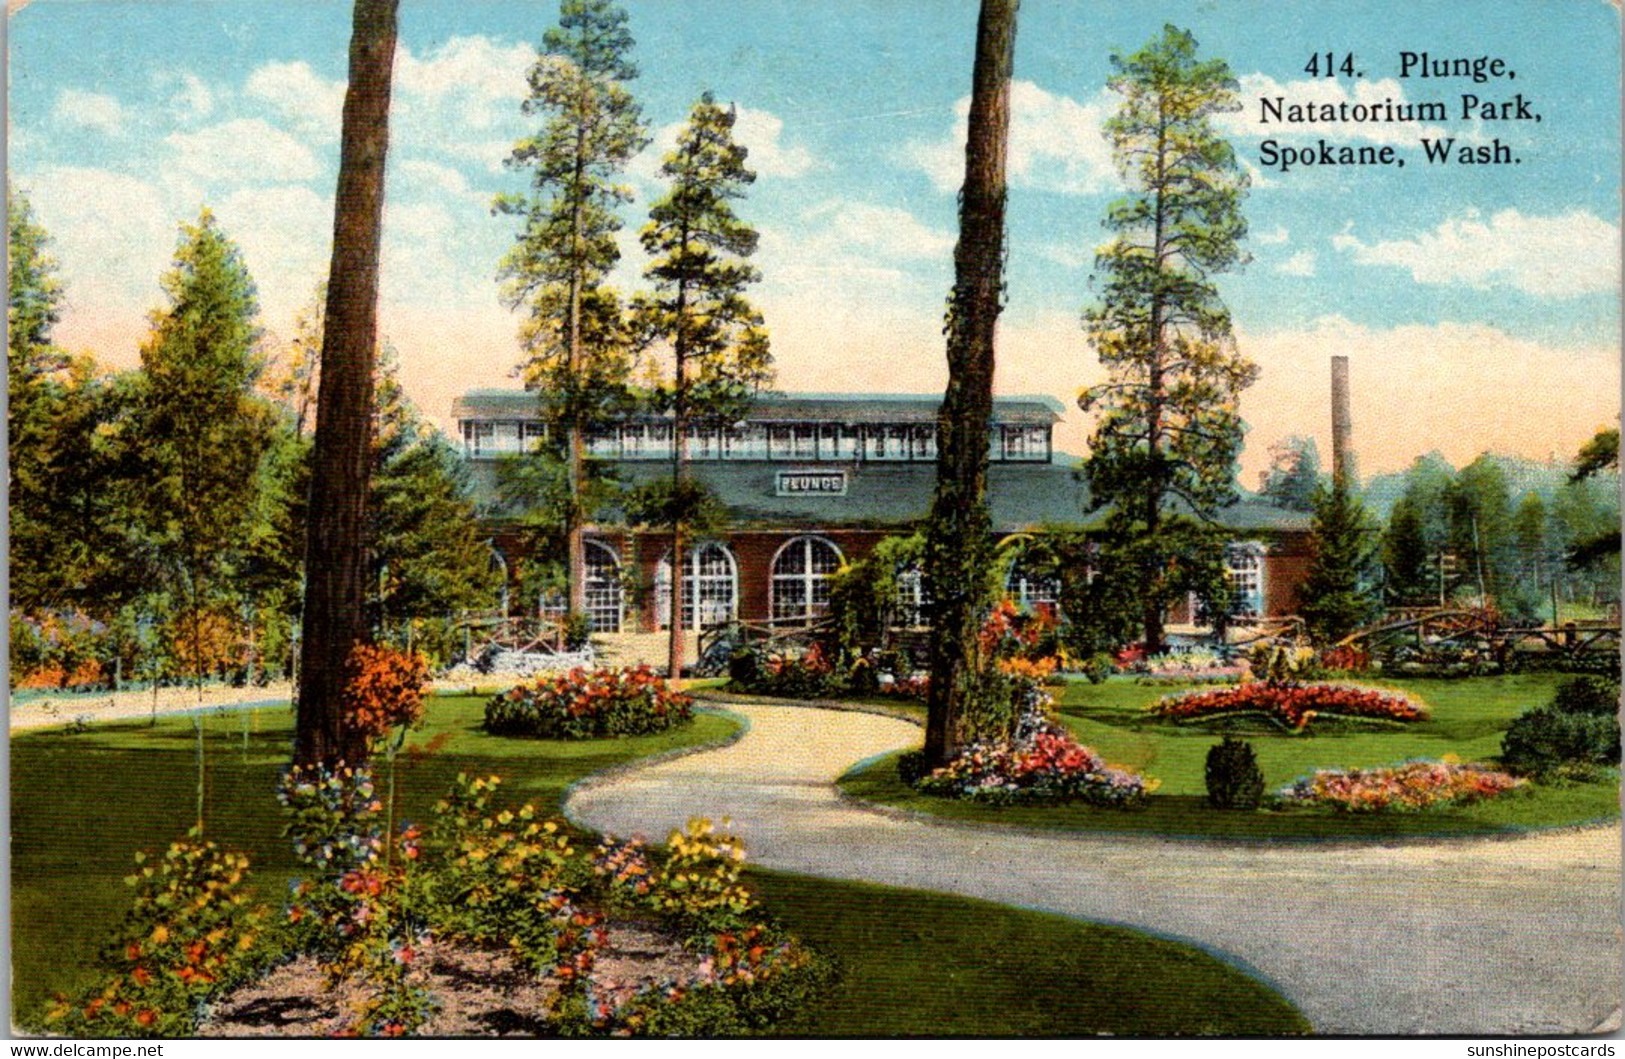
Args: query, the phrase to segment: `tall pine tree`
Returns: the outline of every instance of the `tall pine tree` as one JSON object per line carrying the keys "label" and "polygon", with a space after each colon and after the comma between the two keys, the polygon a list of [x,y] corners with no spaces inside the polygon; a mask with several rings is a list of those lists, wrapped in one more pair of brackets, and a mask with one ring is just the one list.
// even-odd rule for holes
{"label": "tall pine tree", "polygon": [[978,18],[958,236],[954,255],[955,279],[949,303],[946,350],[949,378],[937,421],[938,472],[926,543],[925,580],[931,600],[930,685],[925,750],[930,765],[941,765],[954,755],[961,721],[978,675],[977,631],[983,619],[992,557],[991,516],[985,499],[997,320],[1002,309],[1008,139],[1018,0],[983,0]]}
{"label": "tall pine tree", "polygon": [[[151,334],[141,350],[143,385],[135,437],[141,474],[131,506],[167,588],[177,622],[176,653],[201,694],[207,668],[230,655],[242,601],[233,594],[231,573],[243,560],[258,503],[261,466],[277,431],[275,412],[253,392],[264,361],[258,350],[257,293],[237,248],[205,209],[195,225],[183,225],[173,269],[160,280],[169,304],[153,314]],[[201,715],[194,715],[198,760],[197,825],[201,830],[204,818],[203,732]]]}
{"label": "tall pine tree", "polygon": [[183,226],[173,268],[161,280],[169,305],[153,314],[153,329],[141,352],[143,384],[136,441],[141,469],[138,503],[141,523],[180,606],[183,638],[191,642],[192,678],[201,683],[207,625],[236,615],[228,576],[242,556],[258,501],[261,465],[274,440],[277,419],[271,407],[253,392],[264,361],[259,350],[257,293],[238,250],[206,209],[196,224]]}
{"label": "tall pine tree", "polygon": [[1239,245],[1247,230],[1239,208],[1248,183],[1232,148],[1213,128],[1212,117],[1239,109],[1236,82],[1223,60],[1198,61],[1192,34],[1169,25],[1148,46],[1129,56],[1113,56],[1109,87],[1124,99],[1106,127],[1120,172],[1132,191],[1108,207],[1104,224],[1117,235],[1096,256],[1100,301],[1084,313],[1085,330],[1110,380],[1084,392],[1079,405],[1097,415],[1087,470],[1095,506],[1111,505],[1110,529],[1134,553],[1141,622],[1148,651],[1163,648],[1165,612],[1188,591],[1200,589],[1182,574],[1196,565],[1209,567],[1224,541],[1187,512],[1207,521],[1236,499],[1235,469],[1244,429],[1238,411],[1240,392],[1257,377],[1257,368],[1235,351],[1230,314],[1220,298],[1213,277],[1244,262]]}
{"label": "tall pine tree", "polygon": [[355,0],[334,212],[334,231],[324,323],[312,483],[306,540],[306,575],[294,757],[303,764],[332,764],[340,760],[359,761],[366,755],[365,738],[343,720],[343,702],[353,647],[369,637],[365,608],[367,587],[366,528],[372,454],[371,434],[380,250],[393,63],[397,37],[398,0]]}
{"label": "tall pine tree", "polygon": [[1408,496],[1402,496],[1393,506],[1382,544],[1382,554],[1387,592],[1393,604],[1416,605],[1435,600],[1438,594],[1435,562],[1429,547],[1422,516],[1415,501]]}
{"label": "tall pine tree", "polygon": [[1312,637],[1319,643],[1331,644],[1371,621],[1380,610],[1375,581],[1378,542],[1375,527],[1370,524],[1360,500],[1351,493],[1346,483],[1338,477],[1329,489],[1323,487],[1316,495],[1312,532],[1313,559],[1299,591],[1303,600],[1299,609]]}
{"label": "tall pine tree", "polygon": [[685,531],[704,503],[687,473],[689,428],[704,425],[715,427],[738,419],[755,393],[772,380],[772,361],[763,320],[744,293],[761,275],[747,260],[757,249],[758,233],[736,215],[732,205],[756,178],[745,165],[747,150],[733,140],[736,111],[719,106],[708,91],[695,106],[660,170],[670,188],[650,209],[650,220],[639,236],[652,261],[644,271],[654,290],[637,298],[634,314],[642,337],[669,352],[669,363],[649,391],[654,411],[670,416],[673,432],[672,472],[663,520],[672,531],[669,671],[674,678],[681,672],[684,614]]}
{"label": "tall pine tree", "polygon": [[585,585],[583,527],[595,515],[597,493],[586,486],[585,437],[621,410],[631,362],[619,297],[605,282],[620,255],[614,235],[623,226],[616,212],[632,193],[616,180],[627,162],[648,143],[640,108],[624,85],[638,75],[629,57],[633,45],[625,12],[607,0],[562,0],[559,25],[547,31],[540,55],[529,73],[530,93],[523,112],[543,119],[537,133],[516,143],[506,165],[530,173],[530,192],[499,196],[494,208],[522,220],[523,227],[501,265],[502,298],[509,307],[529,309],[520,336],[528,358],[521,368],[528,388],[537,391],[569,484],[563,515],[567,555],[567,607],[572,616],[582,610]]}

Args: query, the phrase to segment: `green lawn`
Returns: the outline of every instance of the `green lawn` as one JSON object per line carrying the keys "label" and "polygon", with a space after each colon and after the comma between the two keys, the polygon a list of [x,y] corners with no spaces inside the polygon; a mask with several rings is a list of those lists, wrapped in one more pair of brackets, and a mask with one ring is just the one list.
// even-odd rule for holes
{"label": "green lawn", "polygon": [[[1258,838],[1351,838],[1430,833],[1484,833],[1589,822],[1618,816],[1618,786],[1613,782],[1544,786],[1464,808],[1405,814],[1349,814],[1307,809],[1254,813],[1220,812],[1205,804],[1205,754],[1221,737],[1214,726],[1169,724],[1146,715],[1145,706],[1181,687],[1143,685],[1115,679],[1104,684],[1068,683],[1058,696],[1060,716],[1080,741],[1097,749],[1112,763],[1127,765],[1159,780],[1161,785],[1145,812],[1121,812],[1073,806],[995,808],[919,795],[897,780],[894,756],[878,760],[843,777],[842,788],[855,796],[953,818],[1075,830],[1142,831],[1176,835]],[[1492,761],[1499,753],[1502,731],[1524,709],[1547,702],[1563,675],[1540,674],[1455,680],[1367,681],[1404,690],[1430,705],[1430,719],[1408,725],[1307,732],[1296,736],[1259,722],[1239,733],[1254,745],[1268,790],[1275,790],[1318,768],[1377,766],[1453,753],[1465,761]]]}
{"label": "green lawn", "polygon": [[[835,996],[795,1031],[820,1035],[977,1034],[1288,1034],[1308,1030],[1301,1017],[1274,991],[1198,950],[1129,931],[954,897],[753,871],[771,909],[835,961],[843,973]],[[12,738],[13,1010],[25,1022],[54,991],[70,991],[93,980],[91,964],[101,940],[127,906],[129,891],[121,883],[136,849],[164,846],[188,827],[193,806],[193,732],[188,718],[165,718],[154,729],[141,722],[97,725],[83,734],[29,732]],[[500,739],[479,732],[482,698],[452,695],[432,700],[426,729],[413,735],[413,745],[440,744],[420,761],[402,757],[403,819],[421,818],[459,771],[502,774],[509,797],[532,800],[554,812],[571,782],[599,770],[662,751],[724,740],[738,730],[735,719],[701,713],[690,727],[660,736],[581,743]],[[251,853],[260,893],[273,902],[296,874],[272,792],[289,743],[291,718],[285,707],[252,713],[246,751],[241,715],[207,717],[209,837]]]}

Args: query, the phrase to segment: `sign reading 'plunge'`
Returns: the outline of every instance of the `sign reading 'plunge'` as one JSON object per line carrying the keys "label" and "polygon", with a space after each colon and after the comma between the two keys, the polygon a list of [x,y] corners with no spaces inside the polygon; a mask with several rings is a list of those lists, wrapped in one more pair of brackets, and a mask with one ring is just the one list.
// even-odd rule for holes
{"label": "sign reading 'plunge'", "polygon": [[831,496],[845,496],[847,489],[846,473],[842,471],[781,471],[776,473],[776,496],[826,495]]}

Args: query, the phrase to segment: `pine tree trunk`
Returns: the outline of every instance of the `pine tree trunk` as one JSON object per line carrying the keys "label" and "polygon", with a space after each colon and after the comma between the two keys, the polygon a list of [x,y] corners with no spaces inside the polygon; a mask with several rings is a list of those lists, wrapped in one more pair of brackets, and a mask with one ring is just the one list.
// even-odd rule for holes
{"label": "pine tree trunk", "polygon": [[947,344],[949,380],[938,418],[938,482],[931,516],[927,568],[934,610],[930,651],[930,683],[925,751],[931,765],[944,764],[954,753],[967,678],[976,664],[976,640],[992,558],[991,519],[985,502],[997,317],[1001,311],[1010,94],[1018,0],[983,0],[979,15],[966,153],[966,176],[960,203],[960,236],[955,252],[955,279]]}
{"label": "pine tree trunk", "polygon": [[[674,681],[681,677],[684,651],[684,628],[683,601],[685,566],[683,548],[683,508],[686,477],[686,366],[682,339],[679,335],[676,359],[673,429],[672,518],[670,632],[668,646],[668,678]],[[681,321],[686,294],[680,290],[678,316]],[[699,625],[700,603],[696,586],[696,604],[695,625]]]}
{"label": "pine tree trunk", "polygon": [[369,638],[365,615],[367,527],[379,258],[392,67],[395,49],[398,0],[355,0],[348,87],[345,98],[332,253],[326,309],[308,521],[302,646],[294,760],[309,764],[359,760],[366,751],[343,727],[341,710],[348,655],[354,645]]}

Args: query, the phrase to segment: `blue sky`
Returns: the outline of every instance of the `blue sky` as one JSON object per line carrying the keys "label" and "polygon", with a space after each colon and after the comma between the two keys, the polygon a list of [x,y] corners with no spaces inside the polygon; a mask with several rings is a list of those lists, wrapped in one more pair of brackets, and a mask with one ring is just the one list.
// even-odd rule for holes
{"label": "blue sky", "polygon": [[[1256,173],[1246,205],[1253,263],[1220,281],[1244,351],[1265,369],[1242,408],[1252,428],[1243,479],[1251,484],[1271,442],[1290,432],[1327,436],[1327,357],[1353,357],[1357,438],[1365,472],[1389,470],[1433,448],[1460,462],[1485,449],[1561,457],[1619,412],[1619,15],[1604,2],[1350,5],[1339,3],[1087,3],[1027,0],[1021,12],[1014,98],[1008,311],[1001,326],[1000,389],[1070,398],[1101,375],[1078,327],[1103,208],[1120,190],[1099,126],[1114,105],[1105,85],[1111,52],[1138,48],[1169,21],[1193,30],[1205,56],[1225,59],[1241,81],[1244,110],[1224,125],[1242,157],[1257,168],[1260,139],[1397,146],[1408,166]],[[772,330],[782,389],[926,391],[942,384],[941,303],[948,286],[975,6],[927,0],[630,2],[642,76],[635,84],[657,143],[633,164],[621,286],[635,288],[642,257],[632,237],[657,186],[658,149],[703,89],[736,103],[758,181],[740,211],[763,231],[758,298]],[[180,222],[207,203],[241,245],[260,287],[269,336],[284,337],[326,266],[348,31],[347,3],[35,1],[10,19],[10,173],[55,237],[71,305],[58,337],[114,366],[132,363]],[[461,388],[502,383],[516,359],[515,318],[497,304],[493,274],[513,224],[488,212],[491,195],[520,186],[500,161],[525,126],[518,107],[535,44],[557,15],[553,5],[404,0],[397,65],[381,326],[402,354],[404,382],[427,414],[440,419]],[[1260,128],[1259,98],[1441,101],[1452,113],[1438,130],[1391,126]],[[1445,57],[1500,56],[1517,74],[1516,81],[1396,80],[1401,49]],[[1518,166],[1425,166],[1416,140],[1438,134],[1481,145],[1498,136],[1523,159]],[[1541,123],[1458,121],[1461,94],[1494,100],[1523,93]],[[1310,54],[1354,52],[1364,79],[1314,80],[1302,70]],[[1074,411],[1060,433],[1066,448],[1081,452],[1088,424]]]}

